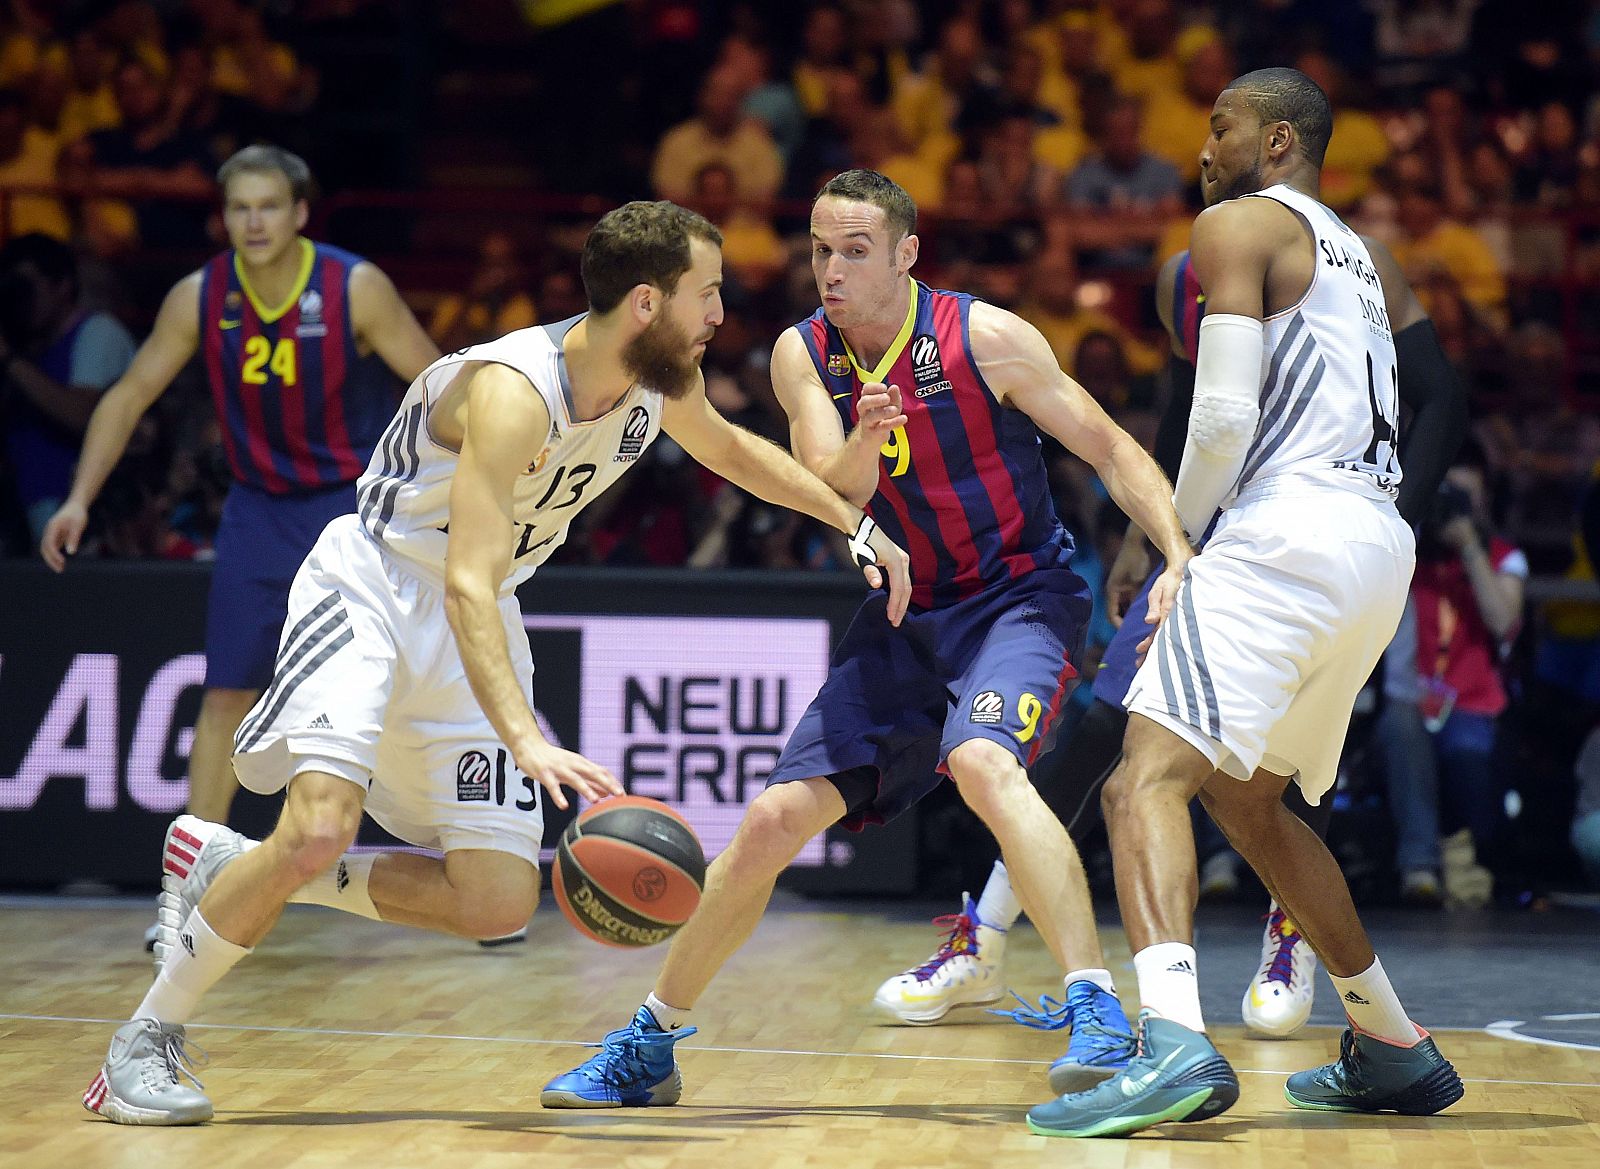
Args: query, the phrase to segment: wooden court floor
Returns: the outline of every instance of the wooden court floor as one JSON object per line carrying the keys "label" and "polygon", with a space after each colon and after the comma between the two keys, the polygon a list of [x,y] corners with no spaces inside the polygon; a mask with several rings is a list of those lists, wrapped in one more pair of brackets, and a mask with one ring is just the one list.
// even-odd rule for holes
{"label": "wooden court floor", "polygon": [[[784,901],[714,985],[695,1019],[703,1029],[678,1047],[688,1088],[676,1108],[602,1112],[542,1111],[536,1100],[543,1082],[587,1057],[582,1044],[623,1023],[649,987],[659,952],[619,953],[579,939],[545,901],[527,945],[497,951],[314,909],[292,909],[274,935],[211,993],[191,1034],[213,1059],[202,1075],[218,1113],[198,1130],[118,1128],[85,1112],[77,1100],[101,1061],[113,1022],[125,1018],[147,987],[151,966],[137,944],[148,913],[142,903],[11,901],[0,907],[0,1099],[0,1167],[11,1169],[190,1166],[274,1169],[417,1166],[433,1169],[619,1167],[627,1169],[861,1169],[955,1165],[1165,1169],[1190,1166],[1588,1167],[1600,1167],[1600,1047],[1543,1046],[1464,1028],[1435,1032],[1467,1083],[1467,1097],[1441,1118],[1351,1117],[1295,1111],[1281,1097],[1284,1075],[1332,1057],[1338,1031],[1322,1025],[1281,1043],[1246,1039],[1235,1015],[1212,1014],[1214,1034],[1242,1076],[1243,1098],[1228,1115],[1203,1124],[1163,1126],[1128,1140],[1050,1141],[1027,1132],[1022,1114],[1048,1095],[1043,1072],[1063,1040],[976,1014],[961,1024],[919,1029],[879,1026],[866,1006],[879,979],[929,951],[932,932],[893,910]],[[1013,943],[1008,976],[1020,990],[1060,992],[1041,944],[1024,928]],[[1133,985],[1120,932],[1105,934],[1125,989]]]}

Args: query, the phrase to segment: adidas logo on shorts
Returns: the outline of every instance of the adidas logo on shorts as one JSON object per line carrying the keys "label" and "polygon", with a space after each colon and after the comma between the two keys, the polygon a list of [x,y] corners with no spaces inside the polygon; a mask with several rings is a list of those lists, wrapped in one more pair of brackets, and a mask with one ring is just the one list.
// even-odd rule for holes
{"label": "adidas logo on shorts", "polygon": [[309,725],[309,729],[332,729],[332,725],[327,715],[324,713],[317,716]]}

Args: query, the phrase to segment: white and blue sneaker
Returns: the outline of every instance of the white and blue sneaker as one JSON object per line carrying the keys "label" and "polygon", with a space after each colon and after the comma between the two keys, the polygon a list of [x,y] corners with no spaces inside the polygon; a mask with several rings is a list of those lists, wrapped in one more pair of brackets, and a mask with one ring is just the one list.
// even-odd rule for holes
{"label": "white and blue sneaker", "polygon": [[1258,972],[1246,989],[1241,1006],[1242,1020],[1255,1037],[1285,1039],[1298,1032],[1307,1022],[1312,1010],[1318,961],[1310,945],[1274,901],[1267,915]]}
{"label": "white and blue sneaker", "polygon": [[641,1006],[628,1027],[606,1034],[598,1053],[579,1067],[550,1081],[541,1092],[540,1103],[544,1108],[609,1108],[663,1106],[677,1103],[682,1093],[682,1077],[675,1063],[673,1047],[677,1041],[697,1032],[693,1026],[663,1031],[649,1011]]}
{"label": "white and blue sneaker", "polygon": [[942,945],[924,963],[881,983],[872,1001],[876,1010],[891,1021],[916,1025],[930,1025],[941,1021],[954,1007],[986,1007],[1003,999],[1002,968],[1006,931],[981,923],[974,900],[964,894],[963,912],[934,918],[934,926],[947,932]]}

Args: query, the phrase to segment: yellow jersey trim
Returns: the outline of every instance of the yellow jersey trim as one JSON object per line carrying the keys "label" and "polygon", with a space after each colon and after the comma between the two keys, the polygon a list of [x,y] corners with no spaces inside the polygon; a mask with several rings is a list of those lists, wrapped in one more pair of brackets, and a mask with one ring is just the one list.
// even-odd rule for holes
{"label": "yellow jersey trim", "polygon": [[309,239],[301,237],[302,254],[300,267],[290,292],[281,304],[274,308],[268,308],[251,286],[236,251],[233,259],[234,269],[242,289],[261,321],[270,324],[281,318],[298,300],[309,282],[315,262],[315,247]]}
{"label": "yellow jersey trim", "polygon": [[841,337],[846,353],[862,384],[882,382],[903,352],[911,337],[917,315],[920,292],[916,281],[912,281],[907,316],[899,332],[874,370],[869,373],[861,366],[848,342]]}

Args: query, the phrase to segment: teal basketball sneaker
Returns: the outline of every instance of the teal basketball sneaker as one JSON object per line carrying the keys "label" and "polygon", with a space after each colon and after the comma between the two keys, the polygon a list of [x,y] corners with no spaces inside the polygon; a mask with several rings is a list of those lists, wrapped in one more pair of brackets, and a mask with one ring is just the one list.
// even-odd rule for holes
{"label": "teal basketball sneaker", "polygon": [[1240,1095],[1236,1073],[1204,1034],[1146,1012],[1140,1017],[1138,1052],[1124,1070],[1089,1091],[1064,1096],[1030,1110],[1026,1119],[1031,1132],[1046,1136],[1081,1137],[1124,1135],[1168,1121],[1195,1121],[1211,1118],[1229,1109]]}
{"label": "teal basketball sneaker", "polygon": [[1339,1058],[1333,1063],[1289,1076],[1284,1092],[1290,1103],[1302,1109],[1349,1112],[1391,1111],[1407,1115],[1433,1115],[1461,1099],[1465,1090],[1452,1065],[1443,1057],[1430,1036],[1419,1028],[1420,1040],[1407,1048],[1352,1028],[1343,1031]]}

